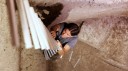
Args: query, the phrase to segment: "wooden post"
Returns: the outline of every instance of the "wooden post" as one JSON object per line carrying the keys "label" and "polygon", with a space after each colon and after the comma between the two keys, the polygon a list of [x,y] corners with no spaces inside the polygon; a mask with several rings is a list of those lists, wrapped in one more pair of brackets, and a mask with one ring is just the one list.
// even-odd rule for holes
{"label": "wooden post", "polygon": [[19,47],[20,45],[18,31],[18,24],[16,22],[16,16],[15,9],[14,0],[6,0],[8,9],[8,13],[10,22],[9,21],[11,30],[12,44],[14,46]]}

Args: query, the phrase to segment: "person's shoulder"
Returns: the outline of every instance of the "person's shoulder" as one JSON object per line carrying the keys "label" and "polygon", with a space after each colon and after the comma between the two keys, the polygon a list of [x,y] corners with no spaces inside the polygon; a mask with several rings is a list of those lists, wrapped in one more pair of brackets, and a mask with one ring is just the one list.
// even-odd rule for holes
{"label": "person's shoulder", "polygon": [[77,43],[78,39],[78,38],[79,37],[75,36],[71,38],[67,44],[71,47],[69,48],[74,48],[76,43]]}
{"label": "person's shoulder", "polygon": [[75,39],[78,39],[78,36],[76,35],[71,38]]}
{"label": "person's shoulder", "polygon": [[78,36],[73,36],[72,38],[71,36],[70,42],[76,42],[78,40]]}

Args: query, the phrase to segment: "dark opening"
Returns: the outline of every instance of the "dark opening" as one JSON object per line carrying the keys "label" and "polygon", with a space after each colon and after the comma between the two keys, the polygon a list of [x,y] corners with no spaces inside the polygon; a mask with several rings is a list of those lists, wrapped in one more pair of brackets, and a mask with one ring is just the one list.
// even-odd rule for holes
{"label": "dark opening", "polygon": [[[35,8],[38,13],[39,16],[45,25],[46,27],[50,25],[61,13],[62,8],[63,10],[63,5],[61,3],[57,3],[50,6],[47,6],[37,5]],[[47,13],[46,14],[46,12],[47,12]]]}

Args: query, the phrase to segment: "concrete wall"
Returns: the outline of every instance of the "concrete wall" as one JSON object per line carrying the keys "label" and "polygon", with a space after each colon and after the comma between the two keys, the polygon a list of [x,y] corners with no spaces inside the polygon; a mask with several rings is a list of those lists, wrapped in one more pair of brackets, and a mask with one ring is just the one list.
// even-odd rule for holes
{"label": "concrete wall", "polygon": [[128,23],[127,25],[128,21],[127,22],[128,18],[128,17],[105,17],[107,18],[103,17],[105,18],[88,19],[85,24],[82,28],[81,32],[79,36],[80,40],[85,41],[83,42],[87,43],[100,51],[100,54],[104,56],[102,57],[105,57],[105,60],[109,61],[107,62],[114,64],[112,65],[116,65],[122,68],[127,69],[128,64],[127,66],[128,59],[127,54],[128,56],[128,47],[127,49],[128,43]]}
{"label": "concrete wall", "polygon": [[55,2],[53,3],[58,2],[64,1],[67,2],[84,2],[82,1],[87,2],[94,3],[98,3],[111,4],[119,3],[128,2],[128,0],[32,0],[30,1],[35,1],[36,3],[43,2],[41,3],[48,2],[46,3],[51,3]]}
{"label": "concrete wall", "polygon": [[128,2],[128,0],[94,0],[96,4],[97,3],[101,3],[110,4],[114,4],[117,3],[115,4],[119,3]]}
{"label": "concrete wall", "polygon": [[124,16],[128,15],[127,13],[128,11],[128,7],[127,9],[128,4],[127,0],[51,0],[53,1],[49,0],[45,1],[46,0],[41,1],[43,0],[37,0],[39,1],[33,0],[29,0],[34,4],[32,5],[41,4],[46,6],[49,5],[54,4],[58,2],[62,3],[64,6],[63,11],[62,9],[60,16],[51,24],[55,24],[59,22],[66,21],[70,21],[68,22],[74,21],[78,21],[83,20],[89,18],[105,17],[106,16]]}
{"label": "concrete wall", "polygon": [[9,23],[7,9],[6,4],[6,0],[0,0],[0,71],[19,71],[20,64],[19,63],[19,54],[20,56],[18,48],[12,46],[11,43],[11,39],[10,35],[11,37],[10,33],[11,35],[10,30]]}

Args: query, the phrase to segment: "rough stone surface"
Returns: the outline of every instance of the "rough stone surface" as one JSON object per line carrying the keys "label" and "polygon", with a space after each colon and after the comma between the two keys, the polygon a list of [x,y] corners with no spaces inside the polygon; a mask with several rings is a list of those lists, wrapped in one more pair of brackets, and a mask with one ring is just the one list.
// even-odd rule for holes
{"label": "rough stone surface", "polygon": [[[72,57],[70,62],[69,60],[70,56],[70,55],[72,51],[71,51],[65,55],[62,59],[55,62],[49,62],[49,67],[48,71],[128,71],[123,69],[122,69],[115,66],[111,65],[111,63],[107,63],[106,61],[102,60],[102,57],[104,56],[100,55],[100,51],[94,48],[89,45],[87,45],[87,44],[80,41],[79,40],[74,50],[73,51]],[[78,59],[79,61],[77,64]]]}
{"label": "rough stone surface", "polygon": [[[127,16],[128,15],[127,12],[128,12],[127,3],[119,4],[112,5],[100,4],[102,5],[98,4],[89,4],[91,5],[86,4],[80,5],[76,7],[75,8],[74,6],[78,5],[76,4],[78,3],[74,4],[70,6],[73,6],[73,7],[69,12],[69,13],[66,19],[64,20],[67,21],[73,21],[84,20],[88,18],[96,18],[110,16]],[[83,3],[79,3],[78,4],[81,4]]]}
{"label": "rough stone surface", "polygon": [[100,18],[86,19],[83,26],[82,27],[80,35],[79,33],[79,38],[86,42],[87,43],[93,46],[94,47],[101,48],[98,46],[101,46],[103,42],[104,43],[106,39],[106,37],[107,39],[109,35],[111,30],[115,25],[117,22],[118,24],[118,20],[119,21],[122,19],[115,17],[103,17],[105,18]]}
{"label": "rough stone surface", "polygon": [[29,49],[23,49],[21,55],[21,71],[46,71],[46,61],[41,50]]}
{"label": "rough stone surface", "polygon": [[[81,33],[79,36],[80,39],[86,43],[87,43],[92,46],[99,50],[100,50],[100,54],[107,59],[105,59],[105,60],[110,63],[120,68],[127,69],[128,69],[127,67],[128,65],[127,66],[128,58],[127,59],[128,52],[127,54],[128,48],[127,49],[128,43],[128,32],[127,34],[128,30],[128,26],[127,22],[128,23],[127,19],[128,19],[127,17],[106,17],[106,18],[90,19],[86,20],[86,22],[85,24],[82,28]],[[86,34],[83,34],[84,33]]]}
{"label": "rough stone surface", "polygon": [[127,0],[126,1],[124,0],[51,0],[53,1],[49,0],[45,1],[45,0],[44,1],[40,0],[36,1],[37,0],[30,0],[34,5],[41,4],[46,6],[49,5],[54,4],[58,2],[63,4],[64,6],[63,10],[60,12],[62,12],[61,15],[51,24],[56,24],[56,23],[64,21],[68,21],[70,22],[75,21],[84,20],[88,18],[92,18],[96,17],[95,18],[99,17],[112,16],[110,15],[114,16],[116,15],[117,16],[124,16],[128,15],[127,13],[128,11],[128,7],[127,9],[128,4]]}
{"label": "rough stone surface", "polygon": [[12,46],[11,42],[10,31],[9,23],[7,9],[6,4],[6,0],[0,0],[0,71],[19,71],[19,65],[20,67],[19,60],[19,52],[18,48]]}

